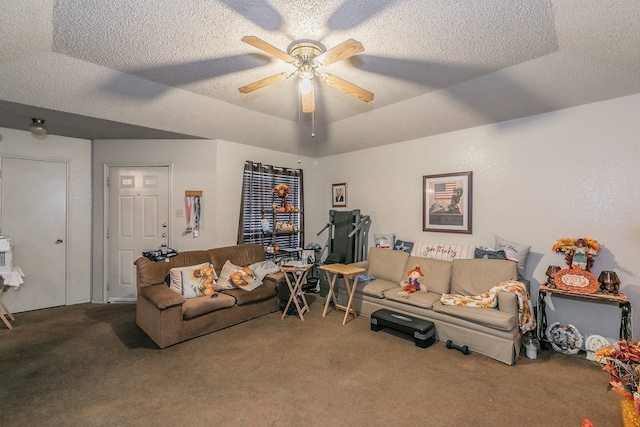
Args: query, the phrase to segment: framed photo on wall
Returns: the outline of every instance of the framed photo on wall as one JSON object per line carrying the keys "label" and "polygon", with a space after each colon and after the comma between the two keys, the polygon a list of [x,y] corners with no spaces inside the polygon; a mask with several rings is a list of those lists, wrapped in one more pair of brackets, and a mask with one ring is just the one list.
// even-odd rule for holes
{"label": "framed photo on wall", "polygon": [[423,176],[423,231],[459,233],[472,234],[472,172],[463,172]]}
{"label": "framed photo on wall", "polygon": [[338,184],[332,184],[332,207],[347,207],[347,183],[340,183]]}

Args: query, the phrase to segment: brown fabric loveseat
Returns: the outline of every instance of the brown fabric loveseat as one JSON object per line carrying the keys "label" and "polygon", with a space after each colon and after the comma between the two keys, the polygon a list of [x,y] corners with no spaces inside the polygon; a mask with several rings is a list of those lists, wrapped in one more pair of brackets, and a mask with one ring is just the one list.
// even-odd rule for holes
{"label": "brown fabric loveseat", "polygon": [[217,298],[201,297],[188,299],[168,287],[165,280],[173,267],[185,267],[210,262],[218,275],[227,260],[238,266],[246,266],[265,260],[265,254],[261,245],[243,244],[234,246],[198,251],[185,251],[165,261],[152,261],[144,257],[138,258],[135,262],[137,274],[137,294],[136,323],[161,349],[168,346],[274,312],[279,310],[278,290],[280,281],[284,281],[283,273],[270,274],[265,277],[262,285],[251,291],[240,289],[230,289],[217,292]]}

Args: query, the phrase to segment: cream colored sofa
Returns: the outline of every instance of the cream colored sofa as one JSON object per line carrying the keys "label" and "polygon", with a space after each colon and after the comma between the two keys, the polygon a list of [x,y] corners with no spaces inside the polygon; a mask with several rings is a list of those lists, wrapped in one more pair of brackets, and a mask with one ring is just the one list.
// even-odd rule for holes
{"label": "cream colored sofa", "polygon": [[137,276],[137,292],[136,323],[161,349],[171,345],[274,312],[279,311],[278,289],[284,282],[284,273],[267,274],[262,285],[251,291],[232,289],[220,291],[216,298],[202,297],[188,299],[168,287],[166,280],[171,268],[190,266],[207,262],[212,263],[218,275],[227,259],[237,266],[246,266],[266,259],[263,247],[255,244],[238,245],[206,250],[186,251],[166,261],[151,261],[143,256],[135,261]]}
{"label": "cream colored sofa", "polygon": [[[442,294],[449,293],[468,295],[480,295],[501,282],[508,280],[517,280],[517,265],[512,261],[480,259],[458,259],[446,261],[411,256],[409,253],[387,249],[370,248],[368,260],[352,264],[366,269],[365,274],[377,278],[369,283],[357,283],[354,296],[354,305],[358,314],[370,317],[371,313],[381,308],[385,308],[434,322],[437,340],[450,341],[459,346],[467,345],[472,352],[480,353],[510,365],[517,361],[523,335],[519,326],[518,300],[514,293],[499,292],[497,308],[462,307],[442,304],[440,298]],[[427,292],[414,292],[406,298],[399,295],[401,288],[400,283],[414,267],[419,265],[424,275],[422,282],[427,285]],[[348,296],[343,281],[337,281],[339,303],[347,306]]]}

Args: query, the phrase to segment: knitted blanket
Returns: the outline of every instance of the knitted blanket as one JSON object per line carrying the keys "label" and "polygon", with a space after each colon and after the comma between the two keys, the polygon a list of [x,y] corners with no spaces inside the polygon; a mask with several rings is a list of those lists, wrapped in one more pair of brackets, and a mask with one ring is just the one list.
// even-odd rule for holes
{"label": "knitted blanket", "polygon": [[505,281],[499,283],[481,295],[475,296],[468,296],[457,294],[442,294],[440,301],[446,305],[451,305],[473,307],[496,308],[498,300],[498,293],[502,291],[506,291],[515,293],[518,301],[520,330],[524,333],[535,329],[536,325],[535,319],[533,315],[533,306],[525,286],[521,282],[515,281]]}

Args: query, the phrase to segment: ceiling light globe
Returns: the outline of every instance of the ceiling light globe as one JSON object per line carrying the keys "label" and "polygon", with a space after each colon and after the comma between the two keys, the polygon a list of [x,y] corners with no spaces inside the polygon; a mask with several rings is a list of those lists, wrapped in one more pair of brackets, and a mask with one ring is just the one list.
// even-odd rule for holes
{"label": "ceiling light globe", "polygon": [[301,79],[300,82],[300,89],[301,93],[306,94],[310,93],[313,87],[313,85],[312,80],[308,79]]}
{"label": "ceiling light globe", "polygon": [[28,127],[29,131],[34,135],[39,136],[46,135],[48,132],[47,128],[45,124],[45,120],[33,118],[31,123]]}

